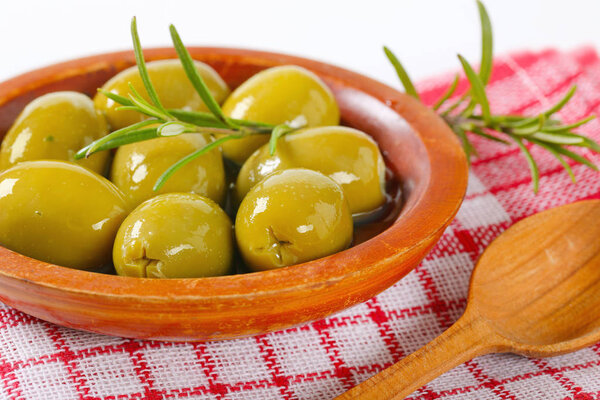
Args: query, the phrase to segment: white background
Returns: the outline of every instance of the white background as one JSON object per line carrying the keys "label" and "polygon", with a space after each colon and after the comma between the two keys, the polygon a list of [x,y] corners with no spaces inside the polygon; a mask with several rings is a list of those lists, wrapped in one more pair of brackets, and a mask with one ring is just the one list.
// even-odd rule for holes
{"label": "white background", "polygon": [[[456,52],[460,52],[475,63],[479,57],[479,22],[474,0],[396,0],[330,1],[324,0],[280,1],[253,0],[235,1],[179,1],[75,0],[21,1],[0,0],[0,81],[23,72],[55,62],[106,51],[130,48],[129,23],[132,16],[137,15],[143,46],[169,45],[168,23],[177,25],[185,44],[245,47],[284,52],[314,58],[349,68],[394,85],[397,81],[381,50],[383,43],[392,48],[407,67],[414,79],[457,68]],[[589,43],[600,50],[600,0],[487,0],[486,4],[493,23],[497,53],[521,49],[538,49],[551,46],[570,48]]]}

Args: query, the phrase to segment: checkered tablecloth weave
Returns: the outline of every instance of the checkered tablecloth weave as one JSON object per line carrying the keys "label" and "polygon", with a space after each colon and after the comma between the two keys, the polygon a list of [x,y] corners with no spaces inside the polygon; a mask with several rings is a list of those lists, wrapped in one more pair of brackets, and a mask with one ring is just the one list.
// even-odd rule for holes
{"label": "checkered tablecloth weave", "polygon": [[[541,190],[537,196],[533,194],[527,164],[516,148],[474,138],[480,157],[473,162],[467,196],[457,217],[437,245],[418,268],[392,287],[373,299],[326,319],[293,329],[241,340],[206,343],[175,344],[108,337],[70,330],[41,321],[4,306],[0,310],[0,399],[164,399],[179,398],[202,399],[330,399],[392,364],[437,336],[457,319],[464,309],[469,277],[475,261],[491,240],[519,219],[554,206],[590,198],[600,198],[600,173],[578,165],[572,166],[579,183],[573,186],[557,161],[539,149],[531,149],[541,168]],[[435,380],[413,395],[413,399],[479,400],[506,399],[600,399],[600,348],[599,344],[569,355],[547,359],[529,359],[511,355],[480,356]],[[557,100],[575,83],[579,89],[575,97],[559,115],[569,122],[593,113],[600,114],[600,60],[593,49],[585,48],[571,52],[545,51],[536,53],[524,52],[497,58],[489,91],[493,111],[499,113],[537,113]],[[451,73],[418,84],[425,101],[431,103],[443,92],[452,78]],[[595,120],[580,130],[600,141],[600,122]],[[600,156],[582,150],[584,155],[600,166]],[[465,90],[467,83],[463,80],[460,87]]]}

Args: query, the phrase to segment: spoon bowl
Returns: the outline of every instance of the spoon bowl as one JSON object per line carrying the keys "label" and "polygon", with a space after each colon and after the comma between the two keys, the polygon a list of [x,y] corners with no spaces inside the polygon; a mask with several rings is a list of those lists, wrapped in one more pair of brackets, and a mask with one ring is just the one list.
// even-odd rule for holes
{"label": "spoon bowl", "polygon": [[479,355],[502,352],[510,352],[527,356],[544,357],[559,355],[580,349],[600,341],[600,200],[589,200],[563,206],[534,215],[515,224],[496,239],[481,256],[472,274],[466,310],[462,317],[444,333],[419,350],[342,395],[338,399],[402,399],[437,376]]}
{"label": "spoon bowl", "polygon": [[468,311],[483,316],[496,332],[511,342],[513,352],[530,356],[549,356],[556,355],[589,345],[600,340],[600,201],[586,201],[568,205],[537,214],[518,223],[493,242],[481,257],[472,275],[469,302],[473,309]]}

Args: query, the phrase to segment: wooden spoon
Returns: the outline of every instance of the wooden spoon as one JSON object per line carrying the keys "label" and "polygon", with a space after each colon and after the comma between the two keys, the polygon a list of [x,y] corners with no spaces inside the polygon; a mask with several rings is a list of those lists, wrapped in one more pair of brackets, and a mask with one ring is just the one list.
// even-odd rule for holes
{"label": "wooden spoon", "polygon": [[440,336],[422,348],[342,395],[337,399],[401,399],[443,373],[475,357],[490,353],[509,352],[532,357],[556,356],[583,348],[600,341],[600,200],[589,200],[559,207],[532,216],[517,223],[501,235],[488,247],[479,260],[472,274],[467,307],[462,317]]}

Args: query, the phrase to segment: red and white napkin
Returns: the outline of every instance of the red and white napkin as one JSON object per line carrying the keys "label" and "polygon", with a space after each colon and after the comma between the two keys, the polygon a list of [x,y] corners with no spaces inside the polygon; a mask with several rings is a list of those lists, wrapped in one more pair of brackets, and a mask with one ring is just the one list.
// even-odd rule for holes
{"label": "red and white napkin", "polygon": [[[495,237],[519,219],[554,206],[590,198],[600,198],[600,173],[579,165],[572,166],[579,182],[573,186],[559,163],[544,151],[533,147],[532,152],[541,167],[540,192],[536,197],[532,192],[528,167],[517,148],[474,138],[480,157],[473,162],[467,195],[459,213],[438,244],[417,269],[377,297],[329,318],[297,328],[247,339],[209,343],[181,344],[131,340],[90,334],[59,327],[33,318],[5,306],[0,309],[0,399],[255,399],[331,399],[425,344],[451,325],[463,312],[470,273],[478,256]],[[513,355],[495,355],[480,357],[461,366],[435,380],[413,395],[411,399],[481,400],[504,399],[560,399],[585,400],[600,399],[600,348],[599,344],[569,355],[547,359],[529,359]],[[496,58],[488,93],[494,113],[537,113],[559,99],[575,83],[579,89],[574,98],[558,115],[568,122],[595,113],[600,115],[600,59],[593,49],[586,48],[570,52],[551,50],[536,53],[524,52]],[[445,89],[452,78],[452,73],[420,83],[418,87],[425,102],[432,103]],[[594,120],[580,131],[600,141],[600,121]],[[592,161],[600,166],[600,156],[581,151]]]}

